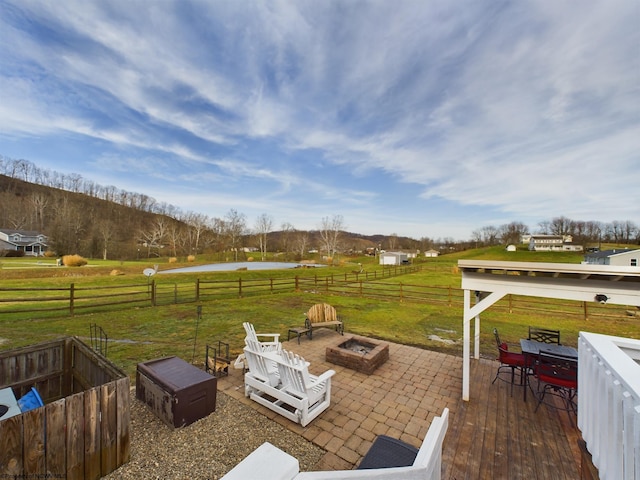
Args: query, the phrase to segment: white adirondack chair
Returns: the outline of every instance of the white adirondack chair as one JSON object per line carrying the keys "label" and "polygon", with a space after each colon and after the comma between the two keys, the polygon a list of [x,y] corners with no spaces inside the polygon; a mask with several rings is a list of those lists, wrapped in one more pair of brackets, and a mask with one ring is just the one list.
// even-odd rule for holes
{"label": "white adirondack chair", "polygon": [[[249,322],[244,322],[243,326],[246,332],[246,338],[254,341],[259,343],[263,352],[277,351],[278,353],[281,349],[281,343],[279,340],[280,333],[256,333],[254,326]],[[260,341],[258,337],[270,337],[273,339],[269,341]]]}
{"label": "white adirondack chair", "polygon": [[[245,395],[249,396],[248,386],[255,384],[258,390],[264,384],[273,387],[277,387],[280,383],[280,376],[277,364],[273,359],[269,359],[263,355],[260,342],[246,338],[245,343],[246,345],[244,349],[245,358],[248,364],[249,370],[245,375]],[[246,382],[248,377],[253,381]],[[277,351],[272,353],[277,355]]]}
{"label": "white adirondack chair", "polygon": [[308,370],[308,362],[298,355],[283,349],[280,354],[282,361],[277,363],[282,384],[281,390],[291,395],[290,405],[294,406],[299,417],[299,423],[304,427],[329,407],[331,392],[331,377],[335,374],[335,370],[328,370],[319,376],[311,375]]}

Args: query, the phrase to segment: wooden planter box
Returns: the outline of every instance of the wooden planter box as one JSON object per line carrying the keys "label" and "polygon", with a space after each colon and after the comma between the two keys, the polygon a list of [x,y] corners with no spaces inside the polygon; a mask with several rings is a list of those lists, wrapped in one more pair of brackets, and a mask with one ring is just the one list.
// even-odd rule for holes
{"label": "wooden planter box", "polygon": [[130,382],[128,376],[105,358],[74,337],[62,339],[0,353],[0,389],[11,387],[18,399],[35,386],[46,406],[0,421],[0,478],[42,478],[97,479],[113,471],[130,460]]}

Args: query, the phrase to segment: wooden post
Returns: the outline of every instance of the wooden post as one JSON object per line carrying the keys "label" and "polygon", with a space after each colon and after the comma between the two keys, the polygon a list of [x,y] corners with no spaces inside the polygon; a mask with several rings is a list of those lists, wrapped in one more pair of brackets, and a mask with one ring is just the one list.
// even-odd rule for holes
{"label": "wooden post", "polygon": [[584,316],[584,320],[588,320],[588,309],[587,302],[583,302],[583,308]]}
{"label": "wooden post", "polygon": [[242,278],[240,278],[238,279],[239,291],[239,296],[241,299],[242,295]]}
{"label": "wooden post", "polygon": [[156,306],[156,296],[157,292],[156,288],[156,284],[155,280],[152,280],[151,283],[151,304],[152,306]]}
{"label": "wooden post", "polygon": [[70,315],[73,316],[74,314],[74,292],[75,286],[74,288],[74,283],[71,283],[69,292],[70,298],[69,300],[70,304]]}
{"label": "wooden post", "polygon": [[400,302],[404,301],[403,300],[403,285],[401,281],[399,285],[400,289],[399,293],[400,295]]}
{"label": "wooden post", "polygon": [[512,298],[512,294],[510,294],[508,295],[509,305],[509,313],[513,313]]}
{"label": "wooden post", "polygon": [[272,294],[273,292],[273,279],[270,279],[270,290]]}
{"label": "wooden post", "polygon": [[298,291],[299,289],[299,278],[297,274],[295,277],[295,291]]}
{"label": "wooden post", "polygon": [[200,300],[200,280],[198,279],[196,280],[195,295],[195,300],[198,301]]}

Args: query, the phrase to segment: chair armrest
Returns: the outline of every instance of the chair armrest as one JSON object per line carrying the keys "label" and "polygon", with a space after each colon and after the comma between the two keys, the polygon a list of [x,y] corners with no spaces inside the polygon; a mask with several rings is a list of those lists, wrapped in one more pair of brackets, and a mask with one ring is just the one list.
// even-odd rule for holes
{"label": "chair armrest", "polygon": [[330,369],[322,373],[321,375],[311,379],[311,386],[316,386],[314,385],[320,384],[328,380],[336,373],[334,370]]}
{"label": "chair armrest", "polygon": [[263,336],[273,337],[273,342],[275,343],[279,341],[280,334],[278,333],[257,333],[256,336],[259,337],[265,337]]}

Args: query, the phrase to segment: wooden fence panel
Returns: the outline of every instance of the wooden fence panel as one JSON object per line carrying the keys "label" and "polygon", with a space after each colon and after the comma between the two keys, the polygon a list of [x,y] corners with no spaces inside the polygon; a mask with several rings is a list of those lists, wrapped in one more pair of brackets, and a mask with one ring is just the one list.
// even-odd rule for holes
{"label": "wooden fence panel", "polygon": [[26,478],[42,476],[46,473],[45,450],[45,410],[41,407],[28,412],[23,415],[23,428],[24,450],[23,458],[24,466],[24,473]]}
{"label": "wooden fence panel", "polygon": [[66,447],[66,470],[67,480],[84,479],[84,394],[80,393],[66,397],[66,437],[65,441]]}
{"label": "wooden fence panel", "polygon": [[101,475],[101,427],[99,419],[100,397],[99,399],[100,388],[96,387],[84,392],[84,479],[98,479]]}
{"label": "wooden fence panel", "polygon": [[55,478],[64,477],[66,474],[66,437],[65,433],[66,425],[66,401],[64,398],[57,401],[45,405],[46,430],[45,433],[46,457],[46,469],[47,473]]}
{"label": "wooden fence panel", "polygon": [[101,386],[101,396],[100,396],[102,420],[101,427],[101,468],[103,472],[111,472],[117,468],[117,396],[116,385],[113,381],[109,383]]}
{"label": "wooden fence panel", "polygon": [[127,376],[116,381],[117,397],[116,401],[117,403],[116,409],[117,413],[117,429],[118,453],[117,460],[118,466],[130,461],[130,382]]}
{"label": "wooden fence panel", "polygon": [[22,429],[22,417],[19,415],[4,420],[0,422],[0,475],[10,478],[14,476],[18,479],[23,473],[23,459],[22,448],[23,444]]}

